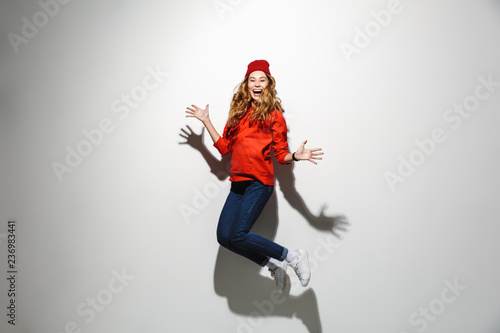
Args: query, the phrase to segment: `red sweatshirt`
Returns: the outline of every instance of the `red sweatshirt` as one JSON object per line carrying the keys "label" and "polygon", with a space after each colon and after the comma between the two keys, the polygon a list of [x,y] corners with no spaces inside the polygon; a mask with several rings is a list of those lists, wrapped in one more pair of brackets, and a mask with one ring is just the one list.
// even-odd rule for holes
{"label": "red sweatshirt", "polygon": [[265,185],[274,185],[274,171],[271,156],[271,148],[273,148],[274,154],[279,163],[285,164],[284,158],[288,154],[287,131],[285,119],[280,111],[276,110],[271,113],[270,121],[264,122],[250,122],[248,118],[250,113],[254,110],[252,106],[244,117],[240,120],[239,124],[230,129],[226,125],[223,134],[214,145],[223,156],[231,151],[230,181],[234,182],[239,181],[258,180]]}

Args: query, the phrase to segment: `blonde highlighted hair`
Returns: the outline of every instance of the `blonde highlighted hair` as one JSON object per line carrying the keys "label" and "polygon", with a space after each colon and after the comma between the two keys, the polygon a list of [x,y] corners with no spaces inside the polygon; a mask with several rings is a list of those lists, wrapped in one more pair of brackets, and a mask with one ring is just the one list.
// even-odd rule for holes
{"label": "blonde highlighted hair", "polygon": [[284,110],[281,104],[281,100],[277,97],[276,84],[274,77],[266,73],[266,76],[269,82],[267,86],[263,91],[258,99],[253,101],[248,89],[248,85],[249,75],[239,84],[231,102],[229,114],[227,122],[228,127],[232,127],[236,126],[252,105],[254,109],[249,119],[251,121],[263,122],[267,120],[272,111],[277,110],[283,113]]}

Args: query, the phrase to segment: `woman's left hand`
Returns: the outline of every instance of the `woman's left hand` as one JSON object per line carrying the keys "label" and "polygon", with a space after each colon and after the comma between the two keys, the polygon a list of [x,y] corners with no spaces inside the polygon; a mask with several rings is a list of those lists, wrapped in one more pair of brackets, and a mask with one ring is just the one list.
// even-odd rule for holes
{"label": "woman's left hand", "polygon": [[307,160],[315,164],[317,164],[318,163],[314,160],[322,160],[322,158],[318,156],[325,154],[321,151],[323,149],[319,148],[307,149],[306,150],[305,145],[307,143],[306,139],[300,146],[295,153],[295,158],[299,160]]}

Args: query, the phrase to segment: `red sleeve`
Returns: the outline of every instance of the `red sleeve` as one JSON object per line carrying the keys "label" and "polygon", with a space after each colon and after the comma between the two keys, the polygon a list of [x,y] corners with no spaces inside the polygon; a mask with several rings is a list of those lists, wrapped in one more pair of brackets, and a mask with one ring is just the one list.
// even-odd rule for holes
{"label": "red sleeve", "polygon": [[221,155],[225,155],[231,151],[231,141],[228,137],[228,127],[226,123],[223,134],[214,144],[214,147],[219,151]]}
{"label": "red sleeve", "polygon": [[273,137],[273,146],[274,154],[278,162],[285,165],[285,156],[289,153],[288,149],[287,136],[287,129],[286,122],[282,114],[278,109],[273,112],[271,128]]}

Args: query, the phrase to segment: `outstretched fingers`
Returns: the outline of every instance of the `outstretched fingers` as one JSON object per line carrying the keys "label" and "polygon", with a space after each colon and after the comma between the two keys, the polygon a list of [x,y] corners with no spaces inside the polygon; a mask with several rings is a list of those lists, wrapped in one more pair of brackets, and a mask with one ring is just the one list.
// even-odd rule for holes
{"label": "outstretched fingers", "polygon": [[324,154],[324,153],[321,148],[313,148],[308,150],[310,154],[310,158],[307,160],[315,164],[317,164],[318,163],[314,160],[322,160],[322,157],[319,157]]}
{"label": "outstretched fingers", "polygon": [[322,148],[314,148],[310,149],[311,152],[316,155],[323,155],[324,153],[322,152]]}
{"label": "outstretched fingers", "polygon": [[196,118],[201,121],[204,121],[208,119],[209,113],[209,105],[207,104],[205,109],[202,109],[197,106],[193,104],[191,106],[186,108],[186,117],[192,117]]}
{"label": "outstretched fingers", "polygon": [[191,107],[187,107],[186,114],[187,114],[186,117],[195,117],[194,113],[198,111],[199,110],[201,109],[199,107],[195,105],[191,105]]}
{"label": "outstretched fingers", "polygon": [[187,115],[185,116],[188,117],[194,117],[194,112],[196,112],[196,109],[191,107],[187,107],[187,110],[185,111]]}

